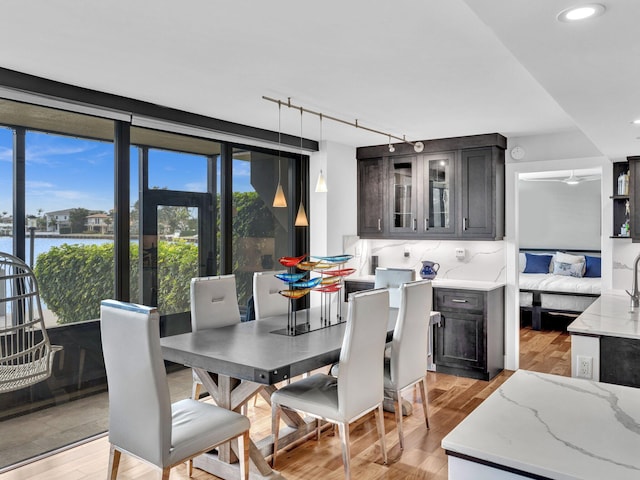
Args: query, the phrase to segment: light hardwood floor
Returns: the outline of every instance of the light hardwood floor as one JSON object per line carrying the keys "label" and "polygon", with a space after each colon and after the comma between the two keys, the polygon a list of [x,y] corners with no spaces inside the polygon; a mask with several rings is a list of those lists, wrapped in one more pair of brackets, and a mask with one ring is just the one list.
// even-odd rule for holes
{"label": "light hardwood floor", "polygon": [[[489,382],[429,372],[427,376],[431,428],[426,430],[419,396],[410,392],[404,397],[414,403],[414,414],[404,419],[405,451],[400,453],[393,414],[385,413],[385,426],[389,465],[382,464],[374,418],[369,416],[351,426],[352,470],[354,479],[372,479],[447,480],[447,457],[440,445],[442,438],[513,373],[505,371]],[[0,480],[104,479],[107,473],[108,451],[108,439],[104,437],[0,475]],[[289,480],[330,480],[343,478],[343,468],[338,437],[325,432],[320,441],[310,440],[278,455],[278,470]],[[521,368],[566,376],[570,376],[570,337],[565,331],[534,331],[525,326],[520,332]],[[140,461],[123,455],[118,479],[137,479],[160,478],[157,470]],[[270,430],[270,407],[260,399],[255,407],[251,405],[248,413],[252,422],[252,435],[259,439]],[[172,471],[171,479],[188,479],[185,466],[178,466]],[[195,468],[193,478],[198,479],[216,478]]]}

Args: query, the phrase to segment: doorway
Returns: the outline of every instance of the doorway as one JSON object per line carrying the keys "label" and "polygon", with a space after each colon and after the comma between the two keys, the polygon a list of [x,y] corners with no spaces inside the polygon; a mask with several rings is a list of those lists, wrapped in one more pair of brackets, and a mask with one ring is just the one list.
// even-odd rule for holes
{"label": "doorway", "polygon": [[[541,352],[520,351],[519,360],[521,367],[543,371],[556,371],[560,374],[570,375],[570,340],[566,328],[593,299],[584,297],[557,295],[540,291],[571,291],[581,282],[592,282],[592,278],[581,278],[559,275],[554,266],[554,254],[559,251],[570,253],[577,259],[588,255],[599,256],[602,248],[602,167],[568,170],[554,170],[520,173],[517,178],[518,204],[517,208],[518,232],[516,275],[519,338],[538,336]],[[533,268],[534,259],[550,259],[546,270]],[[579,277],[585,275],[584,265]]]}

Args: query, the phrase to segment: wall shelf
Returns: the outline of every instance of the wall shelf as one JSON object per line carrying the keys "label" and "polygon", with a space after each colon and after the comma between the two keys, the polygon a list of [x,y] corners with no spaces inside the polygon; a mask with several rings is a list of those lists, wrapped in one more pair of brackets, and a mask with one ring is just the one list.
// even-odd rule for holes
{"label": "wall shelf", "polygon": [[609,197],[613,200],[613,217],[612,236],[609,238],[631,238],[630,234],[626,236],[620,235],[621,227],[630,216],[626,214],[626,203],[630,201],[630,194],[623,195],[617,194],[618,190],[618,178],[620,174],[629,172],[629,162],[617,162],[613,164],[613,192],[614,194]]}

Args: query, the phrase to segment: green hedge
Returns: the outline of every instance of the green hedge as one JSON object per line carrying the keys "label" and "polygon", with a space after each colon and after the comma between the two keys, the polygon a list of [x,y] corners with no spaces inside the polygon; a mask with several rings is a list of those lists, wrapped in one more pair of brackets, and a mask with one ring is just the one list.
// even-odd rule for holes
{"label": "green hedge", "polygon": [[[99,307],[102,299],[113,298],[114,284],[114,247],[113,242],[99,245],[74,245],[64,244],[39,255],[36,263],[35,272],[39,284],[41,297],[48,307],[58,318],[59,325],[100,318]],[[159,302],[158,308],[162,314],[189,311],[189,284],[192,277],[197,276],[198,261],[197,245],[186,243],[172,243],[160,242],[158,254],[158,265],[161,281],[158,294]],[[138,244],[131,244],[131,297],[135,302],[138,298]]]}

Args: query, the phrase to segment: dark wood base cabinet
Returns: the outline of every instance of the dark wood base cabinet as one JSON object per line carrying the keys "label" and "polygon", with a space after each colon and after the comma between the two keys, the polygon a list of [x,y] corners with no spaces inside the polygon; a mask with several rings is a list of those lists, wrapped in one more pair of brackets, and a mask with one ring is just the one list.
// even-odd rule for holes
{"label": "dark wood base cabinet", "polygon": [[609,383],[634,387],[640,387],[640,370],[636,367],[640,362],[640,341],[636,339],[608,336],[600,336],[600,382]]}
{"label": "dark wood base cabinet", "polygon": [[436,287],[434,291],[434,310],[441,312],[441,323],[435,329],[435,356],[436,372],[450,374],[488,381],[504,369],[504,287],[499,287],[489,291],[443,288]]}

